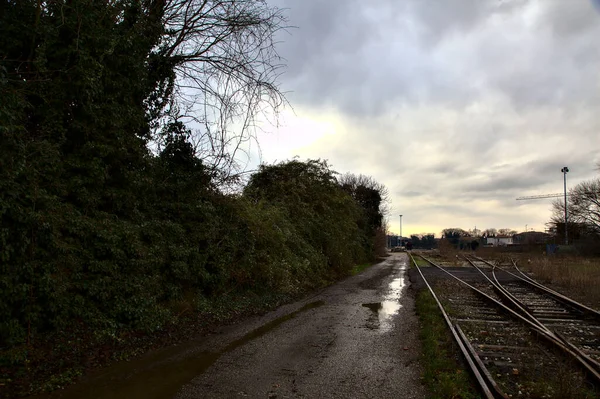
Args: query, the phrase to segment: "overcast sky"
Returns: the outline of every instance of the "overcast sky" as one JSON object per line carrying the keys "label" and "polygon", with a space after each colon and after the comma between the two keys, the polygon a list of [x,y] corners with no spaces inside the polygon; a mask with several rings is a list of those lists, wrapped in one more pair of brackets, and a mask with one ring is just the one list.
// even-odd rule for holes
{"label": "overcast sky", "polygon": [[294,157],[327,159],[336,171],[368,174],[388,187],[391,199],[390,230],[396,234],[399,229],[399,214],[403,214],[403,235],[426,232],[438,234],[444,227],[511,228],[523,232],[526,226],[542,232],[551,215],[551,200],[515,201],[520,196],[563,192],[562,166],[569,166],[568,187],[599,175],[597,167],[600,158],[600,7],[590,0],[273,0],[272,4],[286,8],[290,24],[297,27],[280,36],[279,51],[288,65],[279,82],[292,106],[281,115],[279,127],[259,136],[263,162],[269,163]]}

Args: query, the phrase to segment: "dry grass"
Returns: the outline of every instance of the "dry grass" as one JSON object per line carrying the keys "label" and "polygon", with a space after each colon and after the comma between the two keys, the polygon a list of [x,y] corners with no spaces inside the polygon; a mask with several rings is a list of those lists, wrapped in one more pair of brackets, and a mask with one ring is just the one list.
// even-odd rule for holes
{"label": "dry grass", "polygon": [[459,251],[451,244],[446,240],[440,240],[437,251],[435,251],[427,256],[431,258],[431,259],[439,261],[443,261],[446,266],[463,266],[465,262],[460,256],[465,255],[472,252]]}
{"label": "dry grass", "polygon": [[518,264],[521,269],[531,272],[538,281],[543,282],[549,282],[560,291],[573,298],[597,309],[600,308],[600,291],[598,288],[600,285],[600,258],[566,257],[531,256],[523,253]]}
{"label": "dry grass", "polygon": [[454,257],[460,253],[455,247],[446,240],[444,239],[445,240],[440,240],[438,244],[438,249],[439,255],[448,259],[453,259]]}
{"label": "dry grass", "polygon": [[[503,264],[510,264],[510,259],[518,260],[518,265],[521,270],[533,273],[533,277],[538,281],[545,284],[550,284],[552,288],[578,301],[596,309],[600,309],[600,265],[600,257],[587,257],[572,255],[560,255],[550,256],[544,255],[540,252],[518,253],[510,253],[504,248],[484,248],[484,250],[478,250],[475,254],[489,260],[495,260]],[[457,263],[456,255],[465,254],[448,245],[440,248],[439,255],[451,263]]]}

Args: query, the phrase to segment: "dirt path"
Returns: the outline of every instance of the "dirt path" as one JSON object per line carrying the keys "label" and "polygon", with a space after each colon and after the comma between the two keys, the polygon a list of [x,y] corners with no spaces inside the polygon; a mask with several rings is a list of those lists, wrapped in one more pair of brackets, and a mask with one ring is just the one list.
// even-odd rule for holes
{"label": "dirt path", "polygon": [[371,268],[362,274],[346,280],[329,288],[310,300],[322,305],[298,314],[274,330],[224,355],[207,371],[182,388],[177,398],[278,397],[401,398],[424,398],[424,392],[419,382],[417,327],[412,298],[406,294],[408,280],[403,276],[407,260],[405,254],[396,254],[386,261]]}
{"label": "dirt path", "polygon": [[420,382],[418,327],[406,276],[407,258],[405,254],[394,254],[383,262],[369,268],[364,272],[325,289],[305,300],[283,306],[273,312],[224,328],[213,335],[176,347],[163,350],[129,363],[119,364],[55,397],[66,398],[226,398],[242,397],[277,398],[425,398],[425,391]]}

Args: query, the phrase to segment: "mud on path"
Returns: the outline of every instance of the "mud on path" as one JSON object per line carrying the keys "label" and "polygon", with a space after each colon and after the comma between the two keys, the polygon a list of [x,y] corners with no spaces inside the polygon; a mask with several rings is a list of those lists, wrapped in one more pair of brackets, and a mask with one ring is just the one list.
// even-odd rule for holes
{"label": "mud on path", "polygon": [[186,344],[155,352],[132,362],[119,364],[61,393],[53,394],[52,398],[213,398],[255,397],[260,398],[425,398],[425,390],[420,381],[418,326],[407,274],[408,260],[406,254],[398,253],[356,275],[324,289],[301,301],[285,305],[270,313],[222,328],[212,335],[199,338]]}

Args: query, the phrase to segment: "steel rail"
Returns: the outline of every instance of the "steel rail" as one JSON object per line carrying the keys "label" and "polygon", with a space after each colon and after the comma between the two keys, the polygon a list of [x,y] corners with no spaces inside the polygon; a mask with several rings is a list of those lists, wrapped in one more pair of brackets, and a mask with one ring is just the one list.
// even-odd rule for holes
{"label": "steel rail", "polygon": [[[599,372],[600,370],[600,363],[581,350],[580,348],[575,345],[566,337],[548,326],[536,318],[528,309],[527,305],[517,298],[511,293],[498,281],[495,270],[497,268],[514,276],[515,275],[495,265],[480,258],[477,259],[484,262],[493,267],[492,268],[492,275],[495,281],[495,286],[497,290],[507,297],[512,303],[516,303],[519,310],[527,317],[537,324],[541,326],[584,359]],[[467,257],[465,255],[465,259],[491,282],[489,278]],[[559,303],[563,303],[563,301],[558,301]],[[569,307],[570,303],[565,305]]]}
{"label": "steel rail", "polygon": [[490,279],[482,270],[471,261],[468,257],[464,256],[464,257],[490,284],[495,290],[499,292],[501,296],[505,297],[517,310],[521,312],[523,316],[527,318],[538,327],[544,330],[549,333],[552,333],[545,325],[538,320],[526,309],[525,305],[504,288],[497,280],[494,273],[494,269],[493,267],[492,272],[495,282]]}
{"label": "steel rail", "polygon": [[458,323],[454,323],[457,332],[463,341],[466,348],[467,349],[479,368],[480,372],[484,374],[489,383],[493,388],[496,395],[497,396],[504,399],[510,399],[501,389],[493,378],[491,374],[464,333]]}
{"label": "steel rail", "polygon": [[511,259],[513,266],[520,274],[526,278],[526,280],[537,286],[542,289],[560,298],[569,302],[573,306],[581,310],[589,313],[596,317],[600,317],[600,311],[587,306],[561,294],[561,293],[554,290],[541,284],[528,276],[519,269],[515,260]]}
{"label": "steel rail", "polygon": [[[451,321],[433,289],[425,277],[411,254],[409,252],[409,256],[438,306],[443,316],[445,321],[453,336],[478,383],[483,393],[487,399],[508,398],[505,394],[499,390],[496,383],[492,380],[491,385],[499,391],[493,390],[497,393],[494,394],[484,379],[481,372],[475,363],[482,363],[481,361],[475,352],[470,352],[467,348],[467,346]],[[484,374],[488,380],[492,377],[484,366],[485,371]]]}
{"label": "steel rail", "polygon": [[579,310],[590,314],[597,318],[600,318],[600,311],[596,310],[578,302],[550,288],[545,286],[529,277],[518,268],[515,261],[511,259],[513,266],[521,275],[520,276],[510,271],[495,265],[484,259],[479,257],[473,256],[477,260],[485,263],[493,267],[494,266],[516,278],[517,278],[547,293],[556,299],[573,307]]}
{"label": "steel rail", "polygon": [[518,304],[519,310],[537,324],[547,329],[549,328],[542,323],[542,322],[537,319],[527,305],[521,301],[517,298],[500,283],[496,275],[495,271],[496,267],[492,267],[492,275],[494,279],[495,284],[501,292],[513,302]]}
{"label": "steel rail", "polygon": [[527,310],[527,305],[522,302],[515,297],[505,288],[502,285],[498,280],[495,273],[496,265],[492,270],[492,274],[499,288],[501,288],[505,294],[512,297],[516,301],[522,305],[522,311],[526,313],[529,317],[537,323],[543,326],[549,331],[551,332],[566,345],[571,349],[577,353],[593,366],[594,366],[596,370],[600,371],[600,363],[592,358],[571,342],[568,338],[546,325],[542,322],[537,319],[532,313]]}
{"label": "steel rail", "polygon": [[522,276],[517,275],[506,269],[496,265],[482,258],[471,255],[471,257],[488,265],[493,268],[497,268],[510,275],[550,295],[559,302],[566,305],[570,305],[574,308],[584,312],[588,312],[596,316],[600,317],[600,313],[595,310],[588,307],[575,301],[548,287],[544,286],[538,282],[532,279],[517,268],[514,260],[510,259],[515,268]]}
{"label": "steel rail", "polygon": [[515,262],[511,259],[513,266],[522,276],[517,275],[506,269],[492,263],[482,258],[472,255],[471,257],[492,267],[493,268],[497,268],[518,279],[533,286],[549,293],[552,293],[558,295],[562,295],[556,291],[555,291],[548,287],[546,287],[531,278],[518,269]]}
{"label": "steel rail", "polygon": [[429,263],[463,284],[467,286],[479,294],[506,311],[516,318],[527,324],[531,329],[540,334],[540,336],[547,340],[559,348],[564,352],[570,355],[592,376],[593,376],[597,384],[600,384],[600,374],[593,363],[591,364],[582,356],[576,351],[572,349],[568,345],[563,342],[561,338],[544,326],[540,326],[536,323],[531,321],[527,318],[480,290],[449,272],[429,259],[422,255],[418,255]]}

